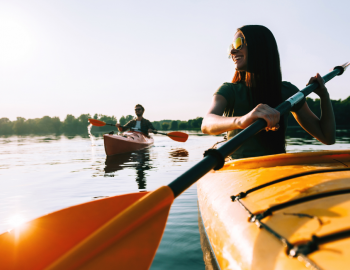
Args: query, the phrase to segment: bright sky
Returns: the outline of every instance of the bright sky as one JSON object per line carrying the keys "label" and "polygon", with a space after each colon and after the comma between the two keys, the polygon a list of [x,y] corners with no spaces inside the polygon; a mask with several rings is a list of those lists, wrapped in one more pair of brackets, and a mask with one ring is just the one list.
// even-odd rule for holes
{"label": "bright sky", "polygon": [[[248,24],[259,24],[267,26],[274,34],[280,50],[283,79],[303,88],[311,76],[318,72],[323,75],[335,66],[350,60],[350,50],[349,20],[350,1],[322,1],[302,0],[285,1],[181,0],[98,0],[30,0],[0,0],[0,117],[7,117],[14,121],[18,115],[25,118],[40,118],[46,115],[60,117],[62,121],[67,114],[78,116],[83,113],[113,115],[119,119],[122,115],[134,114],[134,105],[140,102],[146,109],[144,117],[153,121],[165,119],[178,119],[185,120],[205,115],[213,94],[222,83],[231,81],[234,71],[232,61],[227,59],[227,49],[238,27]],[[350,95],[350,70],[342,76],[334,79],[327,85],[333,99],[344,99]]]}

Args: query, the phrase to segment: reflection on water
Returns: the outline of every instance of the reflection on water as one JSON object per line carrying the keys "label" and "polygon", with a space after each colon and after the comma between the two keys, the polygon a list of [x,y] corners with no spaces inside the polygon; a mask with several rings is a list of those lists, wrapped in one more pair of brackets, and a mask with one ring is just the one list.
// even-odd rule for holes
{"label": "reflection on water", "polygon": [[178,148],[174,149],[170,149],[172,150],[169,152],[170,157],[173,162],[187,162],[189,154],[187,150],[182,148]]}
{"label": "reflection on water", "polygon": [[[107,156],[105,161],[105,165],[104,172],[105,172],[104,177],[115,177],[115,173],[124,169],[129,168],[134,168],[136,172],[136,181],[138,185],[138,190],[145,190],[147,186],[146,181],[147,171],[157,167],[154,165],[154,161],[150,156],[150,149],[146,148],[141,150],[129,153],[125,153],[112,156]],[[174,148],[169,151],[169,157],[172,162],[187,162],[188,160],[189,154],[187,150],[183,148]]]}
{"label": "reflection on water", "polygon": [[114,177],[115,175],[114,173],[120,170],[127,168],[135,168],[136,172],[136,181],[138,184],[138,189],[142,190],[146,189],[146,179],[147,171],[153,168],[152,165],[152,161],[150,157],[150,151],[147,147],[147,149],[143,149],[135,152],[129,153],[120,154],[112,156],[107,156],[106,158],[104,172],[105,170],[105,177]]}

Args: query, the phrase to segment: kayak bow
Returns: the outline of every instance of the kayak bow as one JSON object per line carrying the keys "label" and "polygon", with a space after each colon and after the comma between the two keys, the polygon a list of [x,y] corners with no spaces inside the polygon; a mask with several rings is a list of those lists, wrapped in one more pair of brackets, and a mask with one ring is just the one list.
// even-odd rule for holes
{"label": "kayak bow", "polygon": [[201,239],[207,235],[212,251],[206,251],[203,258],[209,258],[213,253],[216,258],[205,262],[210,269],[211,263],[217,261],[219,269],[244,269],[285,270],[308,269],[307,264],[318,270],[347,269],[350,263],[350,223],[350,150],[337,150],[327,151],[283,154],[236,160],[228,163],[217,173],[213,171],[204,176],[197,184],[199,208],[205,232],[201,233]]}

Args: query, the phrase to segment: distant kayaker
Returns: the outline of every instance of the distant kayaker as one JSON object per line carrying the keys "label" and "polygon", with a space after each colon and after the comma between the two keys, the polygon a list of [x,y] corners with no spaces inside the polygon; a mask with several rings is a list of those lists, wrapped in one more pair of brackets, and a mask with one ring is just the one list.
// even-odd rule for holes
{"label": "distant kayaker", "polygon": [[[202,127],[203,133],[216,135],[227,131],[229,139],[247,127],[259,118],[263,118],[267,123],[266,129],[249,139],[233,154],[231,158],[241,158],[285,153],[285,134],[287,126],[288,114],[280,119],[280,113],[273,108],[300,90],[289,82],[282,81],[280,62],[277,44],[273,35],[268,28],[258,25],[247,25],[238,29],[229,50],[229,57],[233,60],[236,70],[232,82],[223,84],[214,94],[210,108],[203,120]],[[297,122],[310,134],[324,144],[335,144],[335,120],[329,94],[320,75],[316,73],[316,77],[310,78],[309,83],[317,81],[320,86],[314,91],[321,99],[321,117],[319,118],[311,111],[304,99],[292,108],[292,113]],[[275,132],[266,132],[270,130]]]}
{"label": "distant kayaker", "polygon": [[138,103],[135,107],[135,113],[137,117],[136,119],[130,120],[127,124],[123,126],[117,123],[116,128],[117,126],[119,131],[125,131],[129,129],[142,132],[143,133],[148,136],[149,132],[156,133],[157,133],[157,130],[155,129],[150,121],[142,117],[145,110],[143,106],[139,104]]}

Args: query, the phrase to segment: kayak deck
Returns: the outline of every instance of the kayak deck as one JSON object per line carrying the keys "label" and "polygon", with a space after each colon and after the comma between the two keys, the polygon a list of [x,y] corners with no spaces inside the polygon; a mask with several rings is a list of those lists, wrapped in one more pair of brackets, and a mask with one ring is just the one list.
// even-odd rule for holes
{"label": "kayak deck", "polygon": [[107,156],[110,156],[118,154],[130,152],[142,149],[147,147],[153,144],[154,140],[151,136],[149,137],[145,136],[143,133],[134,131],[125,132],[120,135],[115,135],[105,134],[103,135],[104,141],[105,151]]}
{"label": "kayak deck", "polygon": [[[317,269],[348,269],[350,261],[350,226],[350,151],[328,151],[304,153],[285,154],[237,160],[227,163],[220,171],[212,171],[202,178],[197,185],[199,206],[204,226],[218,263],[222,269],[308,269],[305,265],[310,265]],[[231,195],[238,196],[231,199]]]}

